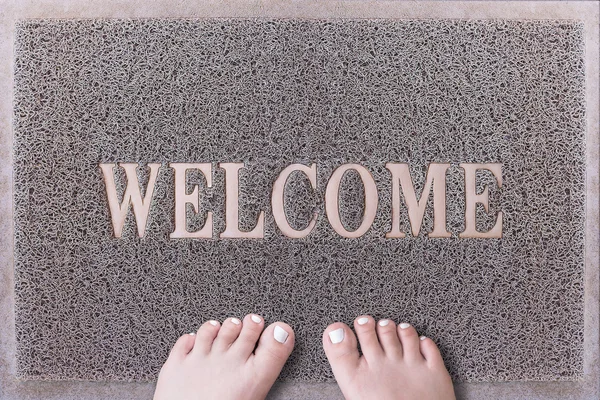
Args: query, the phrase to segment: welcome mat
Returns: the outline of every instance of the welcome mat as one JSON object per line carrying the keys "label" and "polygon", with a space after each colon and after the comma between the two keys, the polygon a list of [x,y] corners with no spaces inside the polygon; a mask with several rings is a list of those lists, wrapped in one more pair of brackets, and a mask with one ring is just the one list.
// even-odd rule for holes
{"label": "welcome mat", "polygon": [[16,35],[14,141],[16,317],[18,373],[23,379],[154,380],[177,336],[195,330],[203,321],[259,312],[268,322],[287,321],[296,331],[296,347],[281,376],[284,380],[325,381],[333,378],[321,346],[322,330],[337,319],[349,323],[359,314],[410,322],[439,344],[453,379],[472,381],[521,380],[572,380],[582,377],[584,242],[584,74],[582,24],[572,21],[355,20],[210,19],[206,20],[29,20],[18,23]]}

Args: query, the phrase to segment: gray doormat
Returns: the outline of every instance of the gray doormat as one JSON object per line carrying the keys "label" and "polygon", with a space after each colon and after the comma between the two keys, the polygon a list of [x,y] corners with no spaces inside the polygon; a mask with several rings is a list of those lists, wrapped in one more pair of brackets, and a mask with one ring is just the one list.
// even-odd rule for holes
{"label": "gray doormat", "polygon": [[[153,380],[176,338],[208,319],[259,313],[269,322],[284,320],[296,329],[297,345],[281,376],[283,380],[320,381],[333,379],[320,344],[323,328],[338,319],[350,324],[355,316],[365,313],[411,323],[438,343],[453,377],[458,380],[570,380],[582,377],[584,242],[584,78],[582,24],[567,21],[353,20],[39,20],[22,22],[17,26],[15,77],[15,138],[14,142],[16,310],[18,374],[25,379]],[[144,235],[142,239],[130,209],[120,238],[115,236],[102,163],[137,163],[142,197],[151,177],[148,164],[160,163]],[[169,163],[213,163],[211,188],[197,168],[187,174],[187,194],[198,187],[199,213],[186,204],[187,232],[200,231],[212,210],[213,239],[171,238],[175,228],[175,174]],[[393,194],[400,192],[386,163],[408,164],[417,199],[436,163],[447,163],[444,203],[442,174],[433,182],[422,224],[408,221],[409,194],[398,197],[397,221],[393,223]],[[352,168],[342,176],[339,194],[339,227],[333,229],[325,199],[332,173],[344,164],[361,164],[366,170],[366,183],[376,183],[378,203],[372,226],[360,237],[348,238],[338,232],[360,229],[370,188]],[[218,163],[243,163],[239,173],[239,230],[251,231],[264,210],[263,238],[220,238],[225,228],[225,171]],[[317,212],[316,225],[307,237],[286,237],[274,218],[271,195],[276,178],[289,164],[317,165],[314,191],[306,174],[292,172],[283,191],[285,212],[291,229],[304,230]],[[498,223],[502,213],[501,238],[458,237],[466,229],[466,214],[476,216],[476,230],[487,233]],[[501,164],[501,177],[484,168],[469,174],[458,164]],[[114,168],[117,196],[123,196],[125,179],[123,168]],[[489,210],[472,201],[488,187]],[[450,237],[428,237],[439,220]],[[434,200],[446,211],[446,229],[441,214],[434,217]],[[394,227],[407,237],[385,237]]]}

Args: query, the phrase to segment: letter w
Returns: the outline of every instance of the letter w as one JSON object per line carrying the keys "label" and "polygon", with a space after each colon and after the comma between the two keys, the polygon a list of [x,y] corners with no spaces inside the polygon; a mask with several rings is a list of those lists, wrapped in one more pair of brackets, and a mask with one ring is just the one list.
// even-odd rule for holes
{"label": "letter w", "polygon": [[131,203],[134,213],[139,237],[144,237],[151,202],[158,173],[161,164],[148,164],[151,171],[144,199],[142,199],[139,183],[137,176],[136,169],[138,165],[134,163],[118,163],[125,170],[127,182],[126,189],[121,204],[118,203],[114,174],[114,170],[116,164],[109,163],[107,164],[101,163],[100,167],[103,173],[115,237],[121,238],[124,223]]}

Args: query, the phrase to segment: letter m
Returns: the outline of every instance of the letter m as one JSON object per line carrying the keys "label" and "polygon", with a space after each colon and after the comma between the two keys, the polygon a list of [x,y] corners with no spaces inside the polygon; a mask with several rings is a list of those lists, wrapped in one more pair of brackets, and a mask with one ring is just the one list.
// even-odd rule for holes
{"label": "letter m", "polygon": [[386,168],[391,171],[392,179],[392,230],[386,234],[386,238],[398,238],[405,237],[405,233],[400,231],[399,221],[400,217],[400,191],[402,191],[405,201],[413,236],[418,236],[420,231],[429,196],[433,186],[433,195],[434,227],[433,231],[428,234],[429,237],[450,237],[451,233],[446,230],[446,185],[445,174],[451,164],[431,163],[428,167],[425,184],[419,199],[417,198],[408,165],[404,163],[387,163]]}

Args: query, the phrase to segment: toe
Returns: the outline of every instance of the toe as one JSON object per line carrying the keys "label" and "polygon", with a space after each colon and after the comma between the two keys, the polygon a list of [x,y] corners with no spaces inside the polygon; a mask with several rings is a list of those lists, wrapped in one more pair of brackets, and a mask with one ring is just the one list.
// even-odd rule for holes
{"label": "toe", "polygon": [[445,368],[444,364],[443,359],[439,350],[434,341],[429,338],[425,336],[421,336],[419,342],[420,348],[420,352],[425,359],[427,363],[430,367],[439,368],[437,367]]}
{"label": "toe", "polygon": [[294,346],[295,338],[294,332],[290,326],[282,322],[275,322],[267,327],[260,336],[259,342],[254,354],[250,359],[254,364],[256,371],[263,380],[272,384],[279,375],[284,365],[292,351]]}
{"label": "toe", "polygon": [[249,314],[244,318],[241,331],[238,338],[235,341],[231,347],[231,350],[236,352],[243,360],[247,360],[254,350],[260,337],[264,327],[264,322],[263,318],[255,314]]}
{"label": "toe", "polygon": [[403,351],[403,355],[405,359],[409,362],[415,362],[424,361],[423,357],[420,352],[419,339],[418,335],[414,327],[408,323],[404,322],[398,325],[398,335],[400,339]]}
{"label": "toe", "polygon": [[211,320],[204,323],[198,330],[196,334],[196,338],[194,346],[194,353],[207,354],[209,353],[213,345],[213,343],[220,329],[219,321]]}
{"label": "toe", "polygon": [[242,322],[237,318],[227,318],[223,323],[213,344],[212,350],[221,351],[225,351],[229,349],[234,342],[238,337],[242,328]]}
{"label": "toe", "polygon": [[195,333],[190,333],[182,336],[177,340],[170,352],[169,359],[181,359],[185,357],[194,347],[195,339]]}
{"label": "toe", "polygon": [[391,358],[400,358],[402,355],[402,348],[396,329],[395,323],[391,320],[387,319],[383,319],[378,322],[377,327],[377,332],[379,341],[386,355]]}
{"label": "toe", "polygon": [[349,327],[345,323],[337,322],[328,326],[325,330],[323,336],[323,344],[324,350],[336,379],[340,383],[347,382],[353,379],[358,369],[360,359],[357,346],[357,341],[356,337]]}
{"label": "toe", "polygon": [[360,316],[354,320],[354,326],[359,340],[362,352],[367,362],[371,362],[384,355],[384,353],[378,339],[375,326],[376,326],[375,320],[370,316]]}

